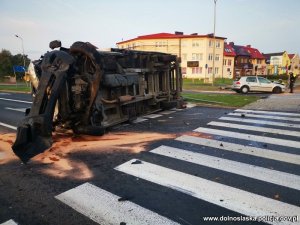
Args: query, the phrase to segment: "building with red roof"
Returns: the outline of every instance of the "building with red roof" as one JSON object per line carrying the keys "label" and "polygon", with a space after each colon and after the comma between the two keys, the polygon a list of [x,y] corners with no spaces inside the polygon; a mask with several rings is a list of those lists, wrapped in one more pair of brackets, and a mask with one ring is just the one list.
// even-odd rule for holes
{"label": "building with red roof", "polygon": [[233,78],[234,72],[234,65],[236,54],[234,48],[232,46],[225,42],[224,47],[224,51],[223,68],[223,76],[226,78]]}
{"label": "building with red roof", "polygon": [[266,75],[267,73],[266,60],[264,56],[258,49],[251,47],[251,45],[247,45],[244,47],[246,51],[250,54],[250,62],[253,66],[253,69],[252,74],[259,75]]}
{"label": "building with red roof", "polygon": [[137,36],[137,37],[116,43],[118,48],[144,51],[161,52],[172,54],[176,55],[181,58],[181,67],[183,76],[189,78],[203,79],[204,81],[211,82],[213,75],[217,78],[223,76],[223,62],[224,40],[227,38],[216,36],[215,38],[212,34],[200,35],[197,33],[189,34],[185,34],[182,32],[176,32],[174,33],[159,33]]}

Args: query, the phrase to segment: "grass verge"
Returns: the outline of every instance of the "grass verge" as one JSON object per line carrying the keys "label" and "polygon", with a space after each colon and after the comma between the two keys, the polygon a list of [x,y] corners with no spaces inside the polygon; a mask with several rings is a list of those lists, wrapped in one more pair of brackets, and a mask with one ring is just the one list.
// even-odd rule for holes
{"label": "grass verge", "polygon": [[211,83],[204,83],[203,80],[199,79],[189,79],[185,78],[184,80],[183,78],[183,89],[186,90],[193,90],[212,91],[216,91],[220,90],[220,87],[223,87],[232,85],[233,80],[232,79],[228,79],[216,78],[213,87]]}
{"label": "grass verge", "polygon": [[24,92],[29,92],[31,91],[30,87],[29,87],[25,85],[0,85],[0,91],[9,91]]}
{"label": "grass verge", "polygon": [[236,94],[216,94],[196,93],[182,93],[182,95],[187,101],[192,102],[199,103],[203,103],[221,106],[234,107],[242,107],[253,102],[257,101],[261,97],[256,96],[234,95]]}

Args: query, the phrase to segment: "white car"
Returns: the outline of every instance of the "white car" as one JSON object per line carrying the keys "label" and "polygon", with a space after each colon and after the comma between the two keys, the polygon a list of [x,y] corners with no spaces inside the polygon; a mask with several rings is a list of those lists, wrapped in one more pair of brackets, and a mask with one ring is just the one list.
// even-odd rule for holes
{"label": "white car", "polygon": [[244,76],[234,81],[232,86],[232,90],[236,91],[237,93],[241,93],[245,94],[249,92],[264,92],[281,93],[285,91],[285,85],[279,82],[273,82],[265,78],[257,76]]}

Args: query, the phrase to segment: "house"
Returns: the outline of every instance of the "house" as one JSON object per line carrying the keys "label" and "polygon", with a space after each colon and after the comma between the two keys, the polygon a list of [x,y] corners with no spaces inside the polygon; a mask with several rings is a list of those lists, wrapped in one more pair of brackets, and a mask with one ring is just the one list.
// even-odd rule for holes
{"label": "house", "polygon": [[267,74],[267,70],[266,65],[265,58],[261,52],[257,49],[250,46],[252,45],[247,45],[244,47],[246,51],[250,54],[250,62],[252,65],[252,69],[253,67],[251,74],[256,75],[265,75]]}
{"label": "house", "polygon": [[253,65],[250,63],[251,55],[246,49],[244,46],[236,45],[235,46],[234,42],[230,42],[229,45],[234,49],[236,56],[235,55],[234,70],[234,77],[239,76],[251,75],[253,70]]}
{"label": "house", "polygon": [[290,66],[290,71],[292,71],[295,76],[296,76],[300,75],[300,58],[298,54],[288,54],[288,55],[290,59],[291,67]]}
{"label": "house", "polygon": [[232,46],[228,44],[225,41],[224,45],[224,49],[223,70],[223,77],[226,78],[233,78],[234,72],[234,66],[235,58],[236,54]]}
{"label": "house", "polygon": [[214,68],[214,74],[215,78],[222,77],[223,68],[223,62],[224,40],[227,38],[221,37],[215,37],[211,34],[204,35],[200,35],[196,33],[190,34],[185,34],[182,32],[177,32],[173,33],[161,33],[139,36],[135,38],[123,41],[117,43],[117,48],[147,51],[161,52],[174,54],[181,58],[181,66],[183,77],[202,79],[206,81],[211,81],[213,76],[213,66]]}
{"label": "house", "polygon": [[283,52],[262,54],[265,57],[267,66],[267,74],[270,75],[280,75],[287,74],[288,72],[288,68],[290,64],[291,61],[286,51]]}

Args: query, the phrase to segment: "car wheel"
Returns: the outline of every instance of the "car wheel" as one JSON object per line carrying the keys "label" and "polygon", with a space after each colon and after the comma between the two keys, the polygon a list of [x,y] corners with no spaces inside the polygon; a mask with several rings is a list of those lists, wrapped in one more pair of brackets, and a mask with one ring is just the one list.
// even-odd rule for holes
{"label": "car wheel", "polygon": [[274,87],[272,92],[276,94],[278,94],[282,92],[282,89],[279,87]]}
{"label": "car wheel", "polygon": [[240,91],[242,92],[240,93],[247,94],[249,91],[249,87],[247,86],[243,86]]}

